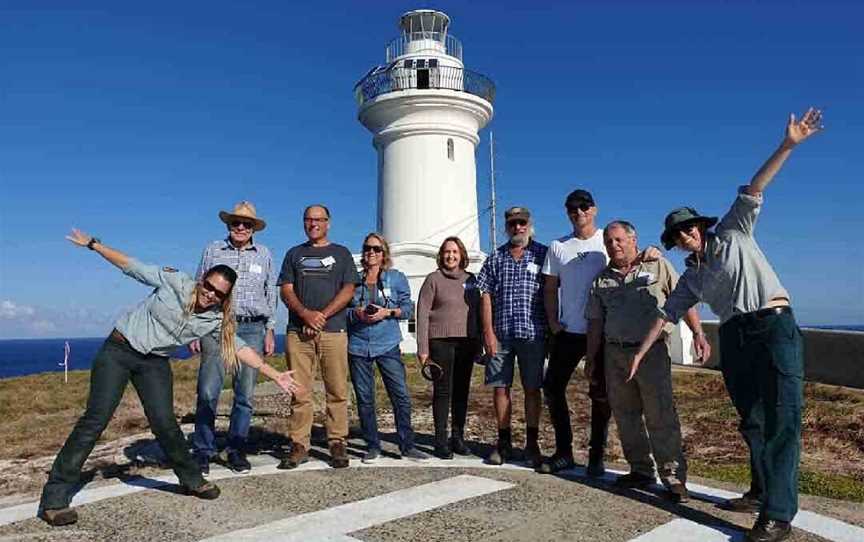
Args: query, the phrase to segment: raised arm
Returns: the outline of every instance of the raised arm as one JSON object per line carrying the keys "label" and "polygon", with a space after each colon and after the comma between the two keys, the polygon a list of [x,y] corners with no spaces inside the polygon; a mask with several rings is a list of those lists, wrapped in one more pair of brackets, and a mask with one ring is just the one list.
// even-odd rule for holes
{"label": "raised arm", "polygon": [[77,246],[90,248],[99,254],[109,262],[122,270],[126,268],[130,259],[128,256],[121,252],[105,245],[97,239],[82,231],[73,228],[71,234],[65,238]]}
{"label": "raised arm", "polygon": [[749,195],[757,196],[763,192],[765,188],[772,180],[796,146],[814,134],[822,130],[822,112],[811,107],[798,121],[794,114],[790,114],[789,120],[787,124],[784,138],[779,147],[768,159],[753,177],[747,189]]}

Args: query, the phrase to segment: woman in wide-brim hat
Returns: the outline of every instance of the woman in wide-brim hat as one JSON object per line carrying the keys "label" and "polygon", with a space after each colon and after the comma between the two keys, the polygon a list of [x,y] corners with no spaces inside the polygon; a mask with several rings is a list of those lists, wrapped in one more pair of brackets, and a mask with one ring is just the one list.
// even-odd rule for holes
{"label": "woman in wide-brim hat", "polygon": [[677,322],[686,311],[700,301],[706,302],[722,321],[719,330],[721,366],[727,389],[741,419],[739,428],[750,449],[752,482],[750,491],[743,496],[726,502],[729,509],[744,512],[759,511],[759,517],[746,539],[760,542],[781,540],[791,533],[790,524],[797,511],[797,485],[800,448],[803,366],[802,338],[790,306],[790,297],[752,235],[761,208],[764,190],[797,145],[821,129],[821,112],[811,107],[798,122],[791,114],[781,145],[758,171],[748,186],[742,187],[732,207],[722,219],[703,216],[691,207],[678,208],[668,214],[661,240],[667,249],[675,246],[691,254],[686,259],[687,269],[660,311],[660,316],[632,360],[630,378],[634,376],[644,356],[657,338],[666,322]]}

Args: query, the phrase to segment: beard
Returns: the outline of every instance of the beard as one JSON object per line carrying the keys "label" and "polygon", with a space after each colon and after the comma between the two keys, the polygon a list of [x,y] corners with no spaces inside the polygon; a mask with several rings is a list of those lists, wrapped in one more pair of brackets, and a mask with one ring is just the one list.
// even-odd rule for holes
{"label": "beard", "polygon": [[523,247],[527,245],[530,239],[530,235],[526,232],[521,234],[515,234],[510,237],[510,244],[517,247]]}

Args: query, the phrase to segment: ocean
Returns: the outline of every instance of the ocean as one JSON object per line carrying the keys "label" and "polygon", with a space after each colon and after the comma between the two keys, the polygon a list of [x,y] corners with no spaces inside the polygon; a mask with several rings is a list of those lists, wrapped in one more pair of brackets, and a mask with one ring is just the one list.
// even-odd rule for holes
{"label": "ocean", "polygon": [[[70,345],[69,370],[82,370],[91,368],[92,361],[105,339],[101,338],[59,338],[55,339],[20,339],[0,340],[0,378],[6,378],[48,372],[63,372],[64,346],[67,339]],[[177,349],[172,357],[179,359],[188,359],[191,355],[186,346]],[[277,335],[276,340],[277,353],[284,353],[284,335]]]}
{"label": "ocean", "polygon": [[[67,339],[22,339],[0,340],[0,378],[6,378],[48,372],[63,372],[64,344]],[[68,338],[70,346],[69,370],[80,370],[89,369],[95,355],[104,341],[104,338]],[[805,327],[824,329],[856,331],[864,332],[864,325],[818,325]],[[179,359],[189,358],[190,354],[187,348],[183,347],[174,352],[173,357]],[[276,340],[277,353],[284,353],[284,335],[277,335]]]}

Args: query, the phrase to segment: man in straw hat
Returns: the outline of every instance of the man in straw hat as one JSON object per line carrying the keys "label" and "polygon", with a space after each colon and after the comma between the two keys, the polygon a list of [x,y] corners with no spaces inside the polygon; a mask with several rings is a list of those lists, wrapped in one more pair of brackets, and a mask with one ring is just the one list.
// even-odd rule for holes
{"label": "man in straw hat", "polygon": [[[196,278],[216,264],[226,264],[237,272],[238,278],[234,288],[234,313],[236,321],[236,334],[260,354],[271,355],[275,352],[274,326],[278,294],[276,284],[276,275],[270,250],[265,246],[253,241],[253,234],[264,229],[267,224],[257,216],[255,207],[250,201],[240,201],[231,212],[221,211],[218,216],[226,225],[228,233],[226,238],[210,243],[204,250]],[[218,337],[207,336],[190,344],[190,351],[202,354],[198,377],[197,398],[193,444],[203,474],[209,474],[209,463],[216,454],[214,423],[225,374]],[[227,467],[236,472],[248,472],[251,468],[244,451],[253,411],[252,398],[259,371],[245,365],[240,365],[233,377],[234,395],[226,448]]]}

